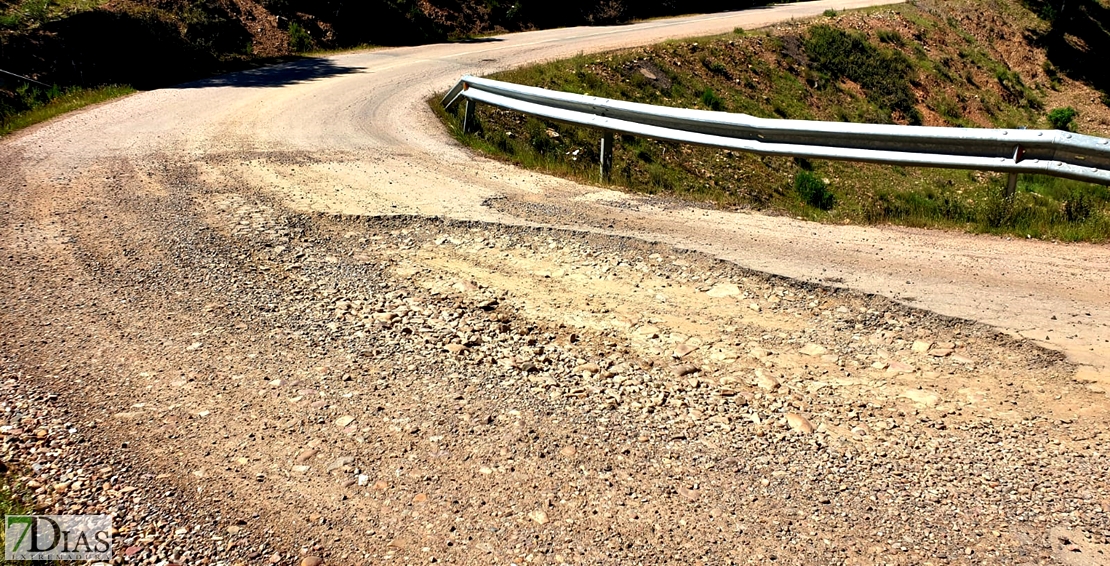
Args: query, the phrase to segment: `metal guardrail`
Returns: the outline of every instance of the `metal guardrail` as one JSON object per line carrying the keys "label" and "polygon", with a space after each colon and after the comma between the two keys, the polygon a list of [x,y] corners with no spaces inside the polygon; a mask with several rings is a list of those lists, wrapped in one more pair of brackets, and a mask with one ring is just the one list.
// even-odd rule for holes
{"label": "metal guardrail", "polygon": [[477,102],[565,123],[602,130],[601,173],[605,179],[611,170],[614,132],[656,139],[768,155],[863,162],[905,166],[965,169],[1000,172],[1009,174],[1008,192],[1012,195],[1019,174],[1040,174],[1110,185],[1110,140],[1056,130],[978,129],[885,125],[757,118],[749,115],[656,106],[561,92],[466,76],[442,100],[448,109],[462,98],[467,102],[463,128],[470,132]]}
{"label": "metal guardrail", "polygon": [[51,86],[46,84],[28,77],[0,69],[0,74],[8,75],[14,77],[18,78],[24,81],[44,86],[49,88]]}

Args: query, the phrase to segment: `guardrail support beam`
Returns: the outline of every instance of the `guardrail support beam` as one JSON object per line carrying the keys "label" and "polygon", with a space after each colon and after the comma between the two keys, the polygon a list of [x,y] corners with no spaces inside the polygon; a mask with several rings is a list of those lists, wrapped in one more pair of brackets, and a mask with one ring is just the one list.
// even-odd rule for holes
{"label": "guardrail support beam", "polygon": [[477,102],[467,98],[465,105],[463,123],[463,133],[466,134],[472,133],[474,129],[475,117]]}
{"label": "guardrail support beam", "polygon": [[606,130],[603,134],[601,142],[600,155],[600,172],[602,181],[607,182],[610,180],[613,163],[614,132]]}

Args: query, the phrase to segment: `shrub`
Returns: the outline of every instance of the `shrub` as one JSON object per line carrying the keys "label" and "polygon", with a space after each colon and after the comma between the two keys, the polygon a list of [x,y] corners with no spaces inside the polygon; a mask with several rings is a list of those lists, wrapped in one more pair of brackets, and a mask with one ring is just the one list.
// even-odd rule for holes
{"label": "shrub", "polygon": [[912,63],[902,52],[891,49],[882,49],[872,44],[861,34],[853,34],[825,25],[818,25],[810,29],[804,44],[806,54],[818,70],[833,79],[846,78],[860,85],[871,102],[884,109],[903,113],[913,123],[920,123],[920,114],[916,108],[916,96],[911,87],[911,81],[917,75]]}
{"label": "shrub", "polygon": [[723,102],[715,93],[712,89],[708,88],[702,92],[700,99],[702,103],[712,110],[719,111],[723,109]]}
{"label": "shrub", "polygon": [[708,58],[702,60],[703,66],[712,73],[726,78],[730,78],[730,74],[726,66],[718,61],[714,61]]}
{"label": "shrub", "polygon": [[312,39],[306,28],[295,22],[291,22],[287,30],[289,38],[289,46],[291,50],[298,53],[307,51],[311,49],[313,45]]}
{"label": "shrub", "polygon": [[891,30],[880,30],[876,33],[880,42],[898,46],[903,46],[905,42],[902,36],[899,32]]}
{"label": "shrub", "polygon": [[805,204],[826,211],[832,209],[835,204],[835,196],[829,191],[826,183],[811,172],[802,170],[796,175],[794,181],[794,189],[796,193]]}
{"label": "shrub", "polygon": [[823,12],[823,16],[826,17],[830,18],[834,18],[838,16],[838,12],[836,10],[832,9],[828,9]]}
{"label": "shrub", "polygon": [[1078,112],[1074,108],[1070,107],[1057,108],[1048,113],[1047,118],[1054,129],[1069,131],[1074,131],[1074,119],[1078,116]]}
{"label": "shrub", "polygon": [[1094,205],[1091,198],[1087,193],[1080,190],[1075,190],[1071,194],[1064,202],[1063,207],[1063,212],[1065,220],[1070,223],[1081,223],[1089,219],[1094,211]]}

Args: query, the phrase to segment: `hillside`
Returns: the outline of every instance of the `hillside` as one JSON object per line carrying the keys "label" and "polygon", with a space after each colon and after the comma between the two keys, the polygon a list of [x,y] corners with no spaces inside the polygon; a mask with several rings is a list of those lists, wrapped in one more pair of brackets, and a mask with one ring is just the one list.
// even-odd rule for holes
{"label": "hillside", "polygon": [[575,0],[558,4],[527,0],[509,3],[492,0],[373,0],[362,2],[343,0],[60,0],[0,0],[0,68],[34,78],[49,84],[89,86],[108,83],[126,83],[141,88],[155,87],[241,65],[313,50],[346,48],[364,45],[404,45],[463,38],[478,34],[572,25],[618,23],[638,18],[745,7],[759,3],[755,0],[739,2],[701,0],[692,2],[611,0],[603,2]]}
{"label": "hillside", "polygon": [[[1107,42],[1106,3],[1069,1],[1066,12],[1045,3],[1012,1],[923,0],[917,3],[853,13],[836,14],[756,32],[741,31],[722,37],[689,39],[599,56],[589,56],[502,73],[494,79],[646,103],[745,113],[761,117],[962,127],[1062,128],[1097,135],[1110,135],[1110,95],[1106,94],[1106,66],[1094,65],[1095,49]],[[928,170],[770,158],[622,137],[617,145],[613,183],[638,191],[682,196],[728,208],[751,208],[831,222],[886,223],[947,227],[1070,240],[1103,240],[1110,236],[1110,224],[1105,211],[1110,195],[1106,188],[1044,178],[1022,178],[1022,191],[1013,203],[1000,197],[1000,177],[976,172]],[[596,180],[596,133],[550,124],[487,108],[479,115],[484,128],[478,136],[461,136],[464,142],[516,162],[585,180]]]}
{"label": "hillside", "polygon": [[693,2],[610,0],[599,2],[576,0],[555,5],[534,0],[521,0],[509,3],[496,0],[325,0],[0,0],[0,70],[29,77],[42,85],[0,73],[0,135],[72,109],[130,92],[132,88],[151,89],[254,66],[278,62],[300,53],[374,45],[405,45],[450,40],[465,40],[479,34],[573,25],[618,23],[647,17],[748,7],[761,1],[698,0]]}

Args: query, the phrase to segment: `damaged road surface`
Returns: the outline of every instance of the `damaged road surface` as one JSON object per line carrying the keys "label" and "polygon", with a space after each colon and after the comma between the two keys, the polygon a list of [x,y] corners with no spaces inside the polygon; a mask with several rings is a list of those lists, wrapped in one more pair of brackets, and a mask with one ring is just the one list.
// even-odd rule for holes
{"label": "damaged road surface", "polygon": [[709,257],[637,240],[548,229],[410,217],[363,217],[289,212],[262,192],[208,185],[187,166],[164,162],[158,170],[104,169],[87,174],[112,180],[106,190],[20,192],[3,209],[2,311],[4,454],[41,511],[115,514],[119,563],[458,563],[874,563],[1039,563],[1103,557],[1110,532],[1105,397],[1075,383],[1064,357],[975,324],[901,306],[887,299],[761,275]]}
{"label": "damaged road surface", "polygon": [[842,564],[1106,564],[1110,545],[1107,400],[1104,385],[1076,379],[1104,375],[1110,337],[1105,246],[1067,246],[903,229],[816,225],[782,218],[714,211],[547,178],[475,156],[451,141],[425,103],[461,77],[554,57],[762,25],[876,2],[852,1],[807,3],[610,28],[547,30],[479,44],[449,44],[345,54],[328,59],[343,73],[291,79],[279,68],[136,95],[9,136],[0,143],[0,445],[6,478],[39,514],[110,513],[115,518],[115,564]]}

